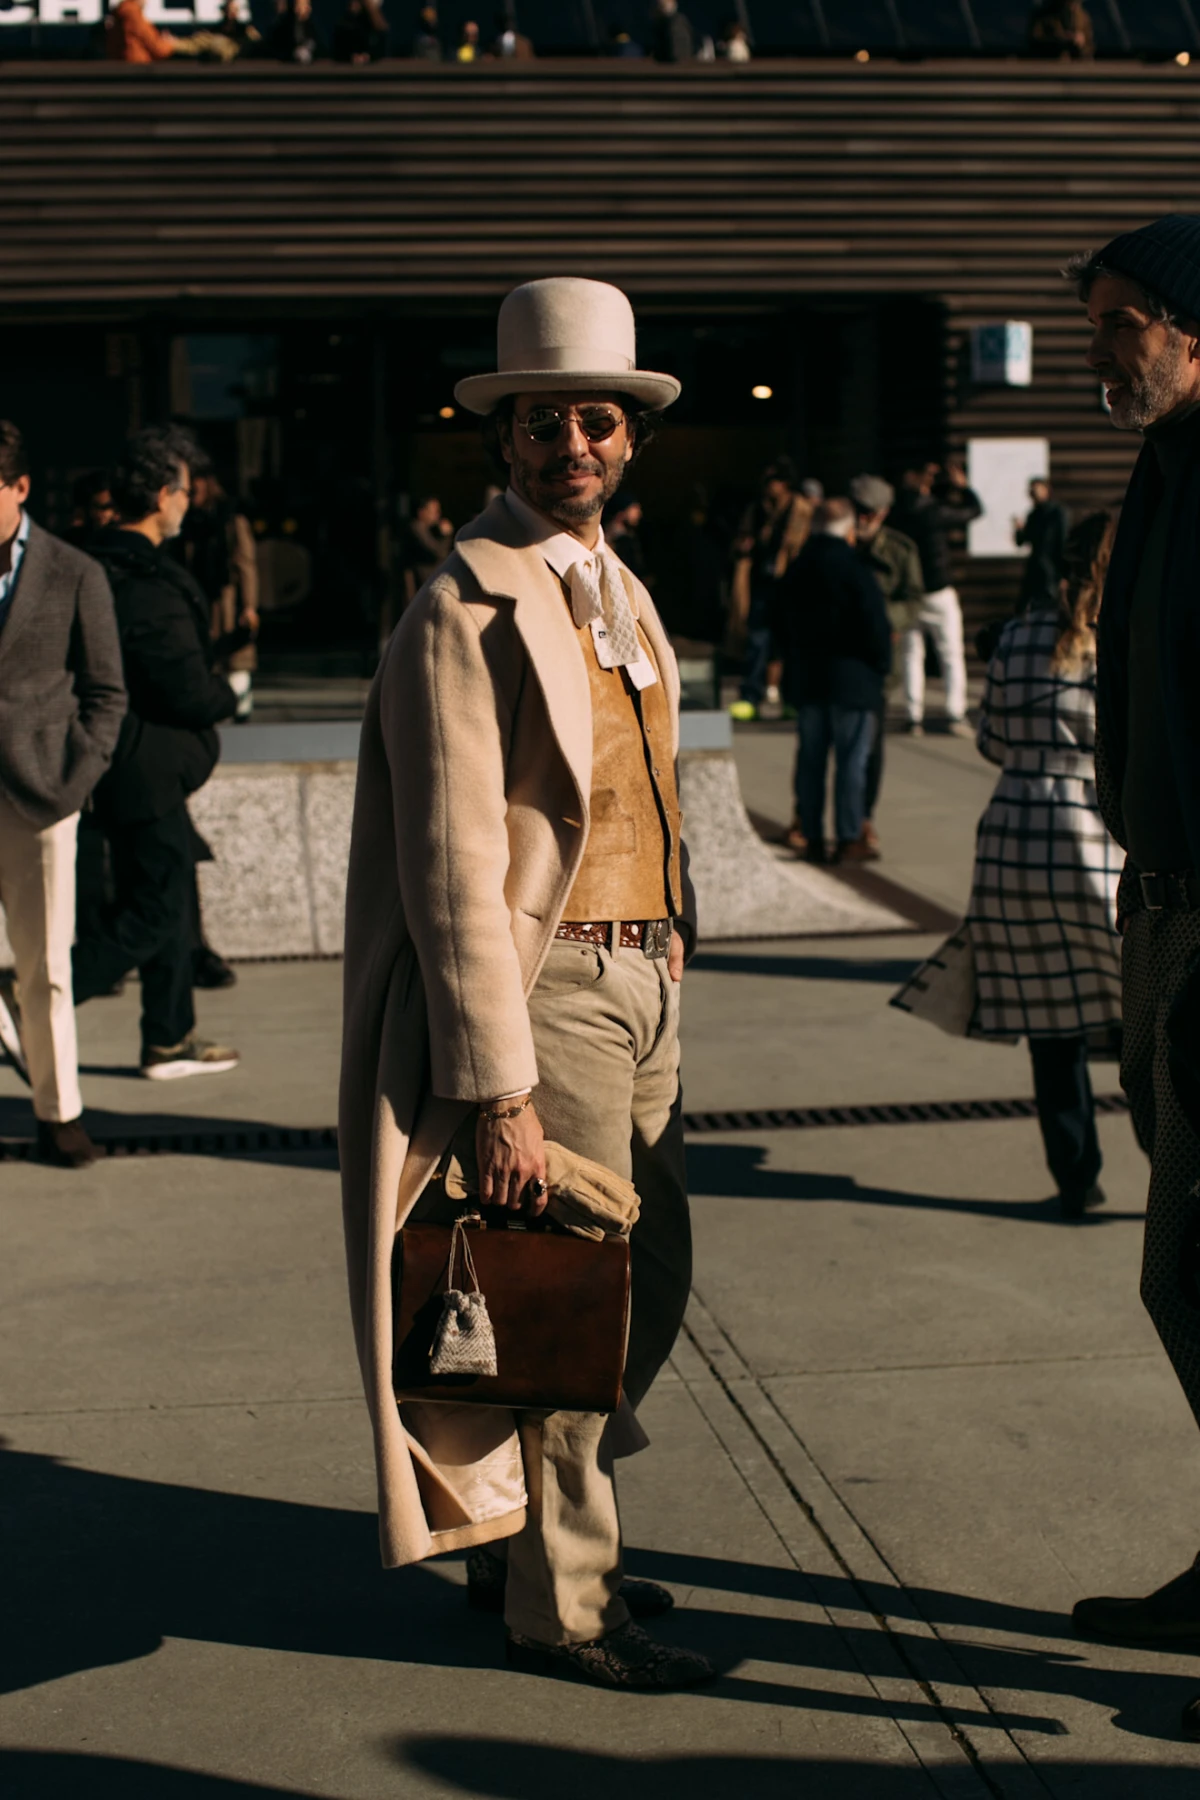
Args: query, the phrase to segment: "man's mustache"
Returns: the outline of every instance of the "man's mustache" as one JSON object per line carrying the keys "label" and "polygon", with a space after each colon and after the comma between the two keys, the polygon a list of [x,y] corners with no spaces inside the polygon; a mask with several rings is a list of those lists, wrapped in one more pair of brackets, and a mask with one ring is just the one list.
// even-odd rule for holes
{"label": "man's mustache", "polygon": [[592,459],[563,458],[557,458],[542,467],[538,473],[540,479],[553,478],[561,475],[586,473],[600,476],[604,474],[603,465]]}

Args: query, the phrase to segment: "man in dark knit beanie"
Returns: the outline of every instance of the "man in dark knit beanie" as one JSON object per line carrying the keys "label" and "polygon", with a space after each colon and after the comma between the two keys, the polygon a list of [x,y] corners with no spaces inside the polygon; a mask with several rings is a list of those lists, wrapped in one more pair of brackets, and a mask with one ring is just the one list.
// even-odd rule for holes
{"label": "man in dark knit beanie", "polygon": [[[1077,259],[1067,271],[1087,305],[1094,333],[1087,361],[1104,382],[1114,426],[1146,434],[1124,505],[1098,626],[1097,781],[1104,822],[1128,853],[1117,905],[1123,935],[1124,1043],[1122,1074],[1138,1138],[1151,1160],[1141,1294],[1199,1423],[1200,1409],[1200,1074],[1200,671],[1200,217],[1173,215],[1117,237],[1096,255]],[[1193,1567],[1144,1599],[1085,1599],[1074,1609],[1077,1628],[1085,1634],[1152,1644],[1200,1633],[1200,1556]],[[1200,1699],[1184,1713],[1184,1732],[1200,1738]]]}

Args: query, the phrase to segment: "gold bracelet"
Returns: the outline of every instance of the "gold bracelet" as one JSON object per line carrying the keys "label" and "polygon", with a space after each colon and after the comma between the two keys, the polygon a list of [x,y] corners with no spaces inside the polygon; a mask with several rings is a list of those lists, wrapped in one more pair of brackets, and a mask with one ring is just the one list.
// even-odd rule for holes
{"label": "gold bracelet", "polygon": [[500,1122],[517,1116],[521,1113],[532,1103],[532,1091],[518,1102],[502,1109],[495,1108],[491,1109],[480,1107],[480,1118],[488,1122]]}

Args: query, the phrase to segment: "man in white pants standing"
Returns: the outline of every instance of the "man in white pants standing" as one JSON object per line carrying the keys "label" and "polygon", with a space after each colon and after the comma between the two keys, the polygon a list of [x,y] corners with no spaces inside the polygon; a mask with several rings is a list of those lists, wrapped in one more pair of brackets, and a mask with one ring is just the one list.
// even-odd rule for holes
{"label": "man in white pants standing", "polygon": [[40,529],[24,510],[31,486],[22,436],[14,424],[0,419],[0,895],[16,966],[16,982],[0,977],[0,1041],[32,1089],[40,1155],[59,1166],[82,1167],[94,1160],[95,1150],[80,1121],[82,1105],[78,1079],[71,954],[75,923],[75,857],[78,814],[110,761],[127,705],[113,599],[103,572],[92,559]]}
{"label": "man in white pants standing", "polygon": [[905,472],[894,514],[895,526],[916,543],[921,561],[925,595],[917,626],[903,634],[900,657],[908,731],[913,735],[922,735],[925,703],[925,631],[932,635],[943,672],[948,729],[954,735],[974,737],[973,730],[966,721],[967,693],[962,611],[958,593],[950,580],[950,554],[947,535],[951,529],[964,527],[983,513],[982,503],[968,485],[962,466],[949,461],[944,467],[934,464]]}

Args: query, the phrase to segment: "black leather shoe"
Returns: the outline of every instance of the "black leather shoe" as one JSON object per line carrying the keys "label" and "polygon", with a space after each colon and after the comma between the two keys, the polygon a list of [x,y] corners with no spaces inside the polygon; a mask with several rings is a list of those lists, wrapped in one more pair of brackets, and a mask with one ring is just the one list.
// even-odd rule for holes
{"label": "black leather shoe", "polygon": [[229,988],[237,984],[237,972],[215,951],[206,945],[193,952],[192,987],[213,990]]}
{"label": "black leather shoe", "polygon": [[[467,1558],[467,1601],[473,1609],[495,1615],[504,1614],[507,1564],[481,1549],[470,1552]],[[675,1604],[674,1596],[658,1584],[638,1578],[626,1578],[621,1583],[619,1592],[633,1618],[638,1619],[658,1617],[671,1610]]]}
{"label": "black leather shoe", "polygon": [[76,1120],[68,1122],[37,1121],[38,1152],[40,1159],[55,1166],[76,1169],[89,1166],[97,1160],[98,1152],[80,1121]]}
{"label": "black leather shoe", "polygon": [[656,1642],[632,1621],[598,1639],[575,1645],[548,1645],[512,1632],[507,1635],[506,1654],[509,1666],[521,1671],[608,1688],[640,1692],[669,1692],[701,1685],[716,1679],[719,1672],[715,1664],[700,1654]]}
{"label": "black leather shoe", "polygon": [[1148,1596],[1141,1598],[1094,1597],[1082,1600],[1075,1607],[1072,1615],[1075,1628],[1081,1635],[1130,1643],[1153,1644],[1200,1637],[1200,1560],[1199,1556],[1190,1568]]}
{"label": "black leather shoe", "polygon": [[1062,1190],[1059,1195],[1060,1211],[1062,1219],[1073,1220],[1083,1218],[1086,1212],[1105,1204],[1107,1195],[1098,1182],[1086,1189]]}

